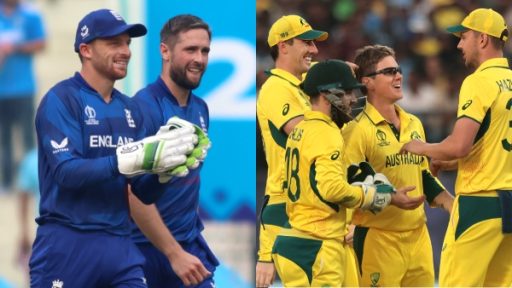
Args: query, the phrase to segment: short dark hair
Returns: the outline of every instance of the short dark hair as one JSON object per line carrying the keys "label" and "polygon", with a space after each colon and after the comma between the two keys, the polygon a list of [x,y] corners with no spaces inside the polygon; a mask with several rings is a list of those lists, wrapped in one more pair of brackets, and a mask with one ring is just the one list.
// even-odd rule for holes
{"label": "short dark hair", "polygon": [[190,14],[182,14],[169,19],[164,25],[160,32],[160,39],[161,43],[169,42],[169,44],[172,48],[176,43],[177,37],[176,37],[179,33],[188,31],[192,29],[202,29],[206,30],[210,39],[211,39],[211,31],[208,24],[198,17]]}
{"label": "short dark hair", "polygon": [[[279,55],[278,43],[270,48],[270,54],[273,60],[276,61]],[[288,44],[289,45],[293,45],[293,42],[295,38],[293,38],[283,41],[283,42]]]}

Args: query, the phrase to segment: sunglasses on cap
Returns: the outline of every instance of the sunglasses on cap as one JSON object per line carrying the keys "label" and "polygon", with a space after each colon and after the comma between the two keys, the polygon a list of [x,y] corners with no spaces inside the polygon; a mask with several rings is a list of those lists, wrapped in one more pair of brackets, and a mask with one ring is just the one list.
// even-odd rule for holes
{"label": "sunglasses on cap", "polygon": [[369,74],[365,75],[365,77],[369,77],[381,74],[389,76],[394,76],[398,73],[402,74],[402,71],[400,66],[396,67],[387,67]]}

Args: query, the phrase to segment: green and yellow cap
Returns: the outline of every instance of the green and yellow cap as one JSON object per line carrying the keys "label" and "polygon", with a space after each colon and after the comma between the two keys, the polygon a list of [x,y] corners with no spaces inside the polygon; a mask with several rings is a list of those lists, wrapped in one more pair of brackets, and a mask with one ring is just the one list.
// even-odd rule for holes
{"label": "green and yellow cap", "polygon": [[293,38],[297,38],[303,40],[310,40],[323,41],[328,38],[328,33],[324,31],[314,30],[302,17],[295,15],[287,15],[280,18],[274,23],[270,29],[268,37],[268,43],[271,48],[280,42],[288,40]]}
{"label": "green and yellow cap", "polygon": [[507,41],[508,37],[508,33],[507,26],[503,17],[498,13],[491,9],[479,8],[474,10],[467,16],[463,20],[461,24],[449,27],[447,29],[448,32],[452,33],[458,37],[460,37],[460,33],[469,29],[489,35],[497,38],[503,41]]}

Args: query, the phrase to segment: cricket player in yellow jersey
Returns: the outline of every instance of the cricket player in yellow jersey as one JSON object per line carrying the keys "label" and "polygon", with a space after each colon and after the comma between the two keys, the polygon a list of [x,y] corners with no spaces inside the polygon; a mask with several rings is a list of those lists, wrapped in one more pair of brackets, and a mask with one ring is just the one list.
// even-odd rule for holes
{"label": "cricket player in yellow jersey", "polygon": [[441,142],[430,144],[415,140],[404,145],[403,150],[437,159],[437,168],[445,169],[458,168],[455,203],[445,237],[441,257],[439,286],[499,286],[508,287],[512,286],[512,111],[512,72],[503,52],[504,45],[508,38],[507,26],[503,17],[493,10],[480,8],[473,11],[458,25],[447,29],[460,38],[457,48],[461,50],[466,66],[476,70],[465,79],[460,90],[457,120],[451,134]]}
{"label": "cricket player in yellow jersey", "polygon": [[269,32],[268,41],[271,51],[271,55],[275,62],[275,69],[268,71],[269,77],[263,85],[259,93],[257,101],[257,116],[262,135],[268,169],[265,193],[265,201],[261,216],[260,235],[258,257],[256,268],[256,287],[267,287],[273,282],[275,271],[271,256],[271,251],[278,231],[287,224],[288,220],[285,209],[285,197],[282,186],[284,181],[283,169],[285,145],[288,134],[303,117],[304,111],[312,109],[308,97],[298,88],[302,80],[302,74],[308,71],[314,55],[318,53],[315,42],[324,40],[329,36],[326,32],[314,30],[302,17],[295,15],[288,15],[280,18],[272,26]]}
{"label": "cricket player in yellow jersey", "polygon": [[[364,47],[356,51],[355,64],[359,66],[358,78],[366,87],[362,90],[367,97],[367,102],[363,111],[342,130],[345,145],[346,160],[350,163],[368,162],[376,170],[387,176],[392,185],[399,187],[404,186],[416,186],[415,190],[409,193],[410,196],[425,197],[430,205],[444,207],[449,213],[454,199],[430,172],[427,157],[410,154],[399,154],[402,144],[413,139],[425,139],[424,127],[418,118],[406,112],[395,103],[402,98],[402,77],[401,70],[396,61],[393,49],[386,46],[375,45]],[[356,226],[354,236],[354,248],[358,258],[361,270],[360,286],[434,286],[434,275],[433,254],[423,204],[412,210],[403,210],[396,207],[386,207],[379,215],[359,209],[355,211],[352,222]]]}
{"label": "cricket player in yellow jersey", "polygon": [[373,182],[376,177],[369,176],[363,182],[355,183],[351,186],[346,179],[346,165],[343,160],[344,145],[339,128],[349,120],[350,104],[356,100],[352,90],[362,86],[355,79],[350,68],[345,62],[337,60],[327,60],[312,67],[304,80],[303,89],[310,97],[313,111],[306,111],[303,120],[293,129],[288,138],[285,155],[285,172],[284,193],[287,198],[286,206],[291,230],[282,229],[276,240],[272,255],[277,271],[285,287],[340,287],[344,280],[346,261],[343,240],[346,233],[346,208],[360,207],[377,213],[390,203],[405,208],[413,208],[421,205],[423,198],[409,198],[406,193],[415,187],[401,188],[396,193],[390,184]]}

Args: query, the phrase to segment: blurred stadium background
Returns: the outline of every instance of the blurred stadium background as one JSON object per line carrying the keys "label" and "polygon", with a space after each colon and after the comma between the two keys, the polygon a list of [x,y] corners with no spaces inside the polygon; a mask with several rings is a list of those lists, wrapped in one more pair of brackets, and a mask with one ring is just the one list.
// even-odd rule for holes
{"label": "blurred stadium background", "polygon": [[[353,61],[355,51],[364,45],[375,44],[388,45],[395,50],[398,62],[403,71],[403,88],[404,98],[398,103],[403,107],[423,120],[428,142],[437,142],[445,138],[451,130],[456,119],[458,92],[463,79],[471,72],[464,67],[460,51],[456,47],[459,39],[445,32],[445,28],[451,25],[459,24],[466,15],[475,8],[492,8],[503,15],[510,27],[512,20],[512,8],[511,1],[487,0],[305,0],[257,0],[256,5],[257,88],[259,89],[266,78],[264,71],[274,66],[267,43],[268,32],[273,22],[283,15],[294,14],[301,15],[316,29],[329,32],[329,38],[325,41],[316,43],[319,51],[316,61],[332,58]],[[440,209],[433,209],[426,207],[427,223],[431,236],[434,253],[435,269],[437,278],[440,252],[447,223],[449,216]],[[259,128],[257,138],[257,206],[259,211],[264,192],[266,173],[266,165]],[[442,173],[439,177],[443,183],[452,194],[456,173]],[[508,41],[506,55],[510,62],[512,56],[512,41]]]}
{"label": "blurred stadium background", "polygon": [[[80,68],[80,62],[73,49],[76,27],[80,19],[92,10],[108,7],[119,12],[128,23],[139,21],[148,26],[149,34],[142,38],[132,40],[132,56],[127,79],[117,82],[116,87],[126,94],[131,95],[147,84],[155,80],[161,69],[160,56],[158,46],[160,29],[167,19],[180,13],[192,13],[204,19],[210,26],[213,32],[209,66],[196,93],[206,99],[210,109],[211,128],[209,132],[213,145],[204,167],[200,211],[205,221],[205,236],[222,263],[216,274],[217,287],[250,287],[254,277],[255,217],[255,142],[255,105],[256,93],[254,72],[256,67],[254,2],[223,0],[222,4],[231,8],[219,10],[217,1],[199,0],[195,1],[137,0],[90,0],[86,1],[66,0],[21,0],[34,6],[41,11],[47,34],[47,45],[45,51],[36,56],[36,75],[38,86],[36,105],[47,90],[59,81],[69,77]],[[3,235],[0,239],[0,287],[29,287],[26,274],[16,260],[19,230],[17,194],[14,190],[0,192],[0,229]],[[12,152],[18,161],[23,157],[19,148]],[[36,230],[36,224],[32,221],[32,232]],[[238,11],[228,15],[228,11]]]}

